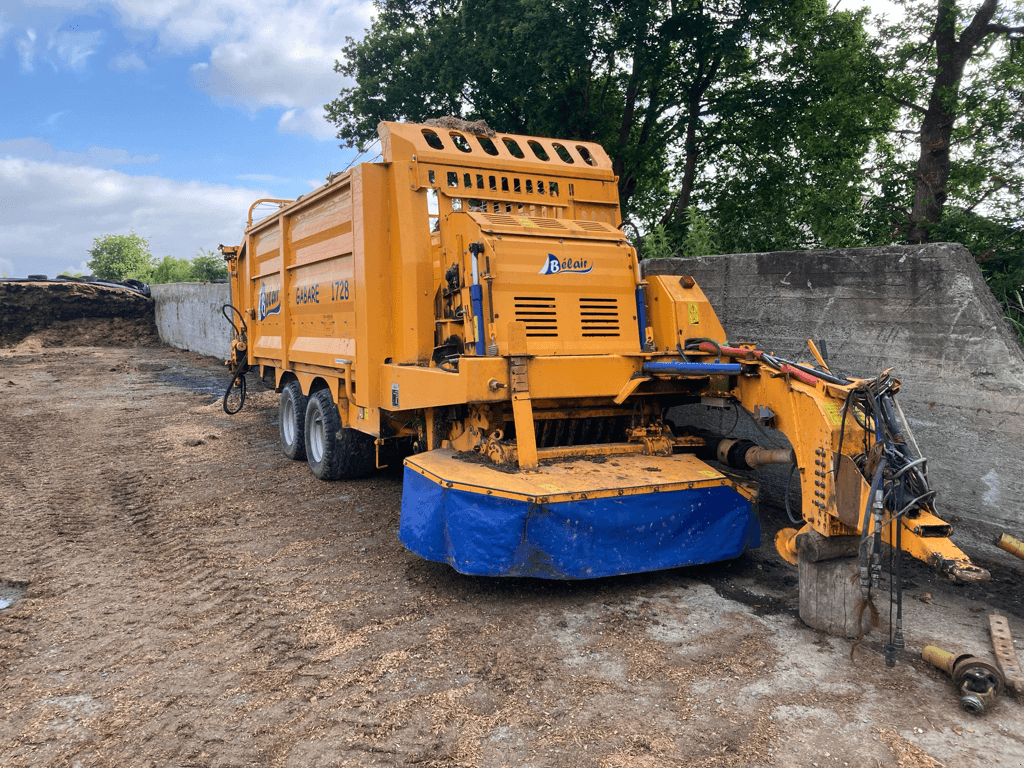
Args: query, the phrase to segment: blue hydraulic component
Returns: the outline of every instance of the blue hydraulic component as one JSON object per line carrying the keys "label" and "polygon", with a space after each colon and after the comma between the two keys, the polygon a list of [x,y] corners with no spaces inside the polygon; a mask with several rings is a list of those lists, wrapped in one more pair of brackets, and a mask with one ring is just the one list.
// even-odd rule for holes
{"label": "blue hydraulic component", "polygon": [[481,356],[486,355],[486,348],[484,336],[484,329],[482,323],[483,312],[482,303],[482,287],[478,284],[470,285],[470,291],[476,342],[475,340],[476,355]]}
{"label": "blue hydraulic component", "polygon": [[654,361],[645,363],[642,369],[644,373],[661,374],[679,374],[683,375],[692,374],[704,375],[709,374],[737,374],[741,372],[741,365],[737,363],[699,363],[680,360],[672,360],[670,361]]}
{"label": "blue hydraulic component", "polygon": [[639,338],[641,351],[645,348],[646,342],[646,333],[647,321],[645,299],[643,286],[638,286],[636,290],[636,297],[637,317],[639,328]]}

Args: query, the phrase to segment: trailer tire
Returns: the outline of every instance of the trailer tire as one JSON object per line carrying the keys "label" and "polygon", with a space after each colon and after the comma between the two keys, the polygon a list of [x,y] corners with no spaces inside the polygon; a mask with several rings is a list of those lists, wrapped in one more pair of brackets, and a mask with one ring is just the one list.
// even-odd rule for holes
{"label": "trailer tire", "polygon": [[293,380],[286,384],[282,390],[279,407],[279,427],[280,443],[283,454],[290,459],[299,461],[306,460],[305,426],[308,398],[302,394],[301,387],[298,381]]}
{"label": "trailer tire", "polygon": [[305,445],[307,460],[311,470],[318,479],[327,481],[356,479],[370,474],[376,466],[374,437],[351,428],[342,428],[338,409],[329,390],[325,389],[310,395],[306,411],[305,430]]}

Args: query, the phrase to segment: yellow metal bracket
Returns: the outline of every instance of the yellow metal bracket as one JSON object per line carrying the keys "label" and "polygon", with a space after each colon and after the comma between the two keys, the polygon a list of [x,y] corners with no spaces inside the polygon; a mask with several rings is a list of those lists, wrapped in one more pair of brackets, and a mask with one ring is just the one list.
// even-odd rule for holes
{"label": "yellow metal bracket", "polygon": [[522,469],[537,468],[538,458],[532,403],[530,397],[526,357],[513,357],[510,362],[510,379],[512,395],[513,415],[516,428],[516,436],[519,465]]}
{"label": "yellow metal bracket", "polygon": [[650,377],[640,376],[636,376],[627,380],[627,381],[614,399],[615,404],[621,404],[643,383],[651,380]]}

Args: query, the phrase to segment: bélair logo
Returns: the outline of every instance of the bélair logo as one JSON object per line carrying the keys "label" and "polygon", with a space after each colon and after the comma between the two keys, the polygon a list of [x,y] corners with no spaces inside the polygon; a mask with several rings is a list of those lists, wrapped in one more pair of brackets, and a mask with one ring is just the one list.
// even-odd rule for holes
{"label": "b\u00e9lair logo", "polygon": [[261,283],[258,304],[258,312],[260,321],[264,320],[270,315],[279,314],[281,310],[281,306],[279,296],[279,288],[275,288],[268,292],[265,283]]}
{"label": "b\u00e9lair logo", "polygon": [[564,273],[586,274],[592,272],[593,266],[589,261],[583,259],[566,259],[561,261],[553,254],[549,253],[546,262],[538,274],[545,275]]}

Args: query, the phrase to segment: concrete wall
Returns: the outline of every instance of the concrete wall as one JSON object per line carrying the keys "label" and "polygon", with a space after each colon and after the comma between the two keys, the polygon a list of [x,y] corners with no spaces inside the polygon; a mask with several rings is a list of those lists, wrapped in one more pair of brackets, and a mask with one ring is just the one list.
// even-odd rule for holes
{"label": "concrete wall", "polygon": [[150,286],[155,304],[155,318],[160,339],[165,344],[205,355],[226,359],[230,356],[231,327],[221,313],[222,305],[230,303],[230,285],[226,283],[175,283]]}
{"label": "concrete wall", "polygon": [[899,399],[929,465],[929,477],[939,493],[937,506],[941,515],[973,524],[976,532],[988,534],[997,528],[1024,534],[1024,351],[1011,331],[971,255],[959,244],[933,244],[918,246],[730,255],[687,259],[662,259],[643,262],[646,274],[692,274],[718,312],[730,342],[749,342],[788,358],[812,362],[806,339],[826,340],[833,371],[867,378],[891,367],[903,386]]}

